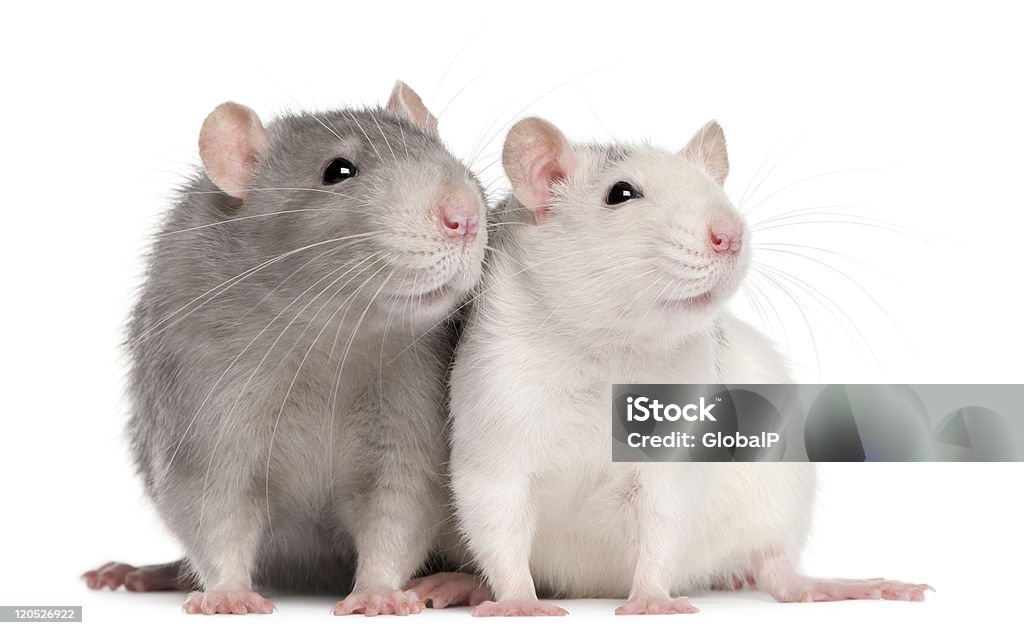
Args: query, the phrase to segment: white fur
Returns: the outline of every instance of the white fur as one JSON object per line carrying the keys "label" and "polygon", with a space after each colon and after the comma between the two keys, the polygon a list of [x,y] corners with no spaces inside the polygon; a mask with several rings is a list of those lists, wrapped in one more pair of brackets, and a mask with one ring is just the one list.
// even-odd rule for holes
{"label": "white fur", "polygon": [[[769,553],[796,559],[808,532],[816,477],[812,464],[666,463],[631,464],[611,462],[611,384],[616,383],[784,383],[790,381],[782,360],[768,340],[721,308],[742,279],[750,251],[746,244],[735,260],[713,256],[705,246],[706,227],[714,215],[737,214],[719,185],[687,156],[643,146],[626,148],[624,155],[597,147],[576,147],[577,169],[553,186],[550,214],[539,224],[513,199],[497,220],[506,223],[495,236],[495,251],[457,355],[451,379],[453,446],[451,465],[455,500],[465,538],[499,601],[534,599],[534,585],[547,595],[562,597],[673,596],[737,574],[749,574]],[[644,197],[612,208],[603,202],[609,186],[622,179],[640,186]],[[659,302],[697,296],[713,289],[714,299],[704,307],[662,306]]]}

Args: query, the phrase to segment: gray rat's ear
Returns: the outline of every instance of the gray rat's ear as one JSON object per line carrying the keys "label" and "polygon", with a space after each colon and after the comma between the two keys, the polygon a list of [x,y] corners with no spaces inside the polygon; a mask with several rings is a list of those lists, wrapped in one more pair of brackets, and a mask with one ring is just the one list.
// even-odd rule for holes
{"label": "gray rat's ear", "polygon": [[399,79],[395,85],[386,106],[387,110],[393,114],[407,118],[423,130],[430,133],[436,133],[438,125],[437,119],[431,114],[417,93]]}
{"label": "gray rat's ear", "polygon": [[517,199],[534,212],[536,221],[540,223],[548,217],[551,198],[551,185],[557,181],[565,179],[576,168],[576,157],[571,145],[558,128],[543,119],[531,117],[520,121],[513,126],[506,137],[502,157],[503,165]]}
{"label": "gray rat's ear", "polygon": [[222,190],[229,195],[244,199],[249,195],[255,166],[258,158],[269,146],[269,137],[258,116],[248,107],[232,102],[227,102],[218,106],[204,121],[199,138],[200,156],[209,178]]}
{"label": "gray rat's ear", "polygon": [[693,136],[682,152],[686,158],[700,167],[721,186],[724,182],[729,172],[729,163],[724,132],[721,127],[715,120],[710,121]]}

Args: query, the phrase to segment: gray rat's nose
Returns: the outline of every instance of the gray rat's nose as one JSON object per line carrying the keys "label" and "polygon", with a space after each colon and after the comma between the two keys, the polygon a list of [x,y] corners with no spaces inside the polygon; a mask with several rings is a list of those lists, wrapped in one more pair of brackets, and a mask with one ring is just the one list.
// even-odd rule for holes
{"label": "gray rat's nose", "polygon": [[448,238],[456,239],[474,237],[479,231],[479,208],[475,203],[462,197],[454,197],[446,200],[440,207],[438,215],[442,231]]}

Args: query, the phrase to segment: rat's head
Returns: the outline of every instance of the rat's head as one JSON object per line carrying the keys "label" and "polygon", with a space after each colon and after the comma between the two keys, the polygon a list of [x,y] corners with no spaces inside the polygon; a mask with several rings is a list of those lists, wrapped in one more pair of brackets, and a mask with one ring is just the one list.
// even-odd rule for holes
{"label": "rat's head", "polygon": [[444,147],[437,134],[437,122],[411,88],[398,81],[385,108],[286,115],[265,126],[251,109],[232,103],[222,104],[206,118],[199,140],[201,158],[210,180],[235,199],[233,215],[259,217],[258,221],[229,224],[259,256],[268,259],[294,251],[280,266],[266,268],[272,284],[275,275],[300,291],[320,279],[314,292],[334,283],[324,296],[351,303],[347,314],[359,315],[367,307],[366,324],[403,321],[414,326],[431,325],[449,313],[478,281],[486,238],[483,192],[474,175]]}
{"label": "rat's head", "polygon": [[542,119],[528,118],[514,125],[505,143],[503,161],[516,197],[533,215],[536,225],[521,233],[537,262],[528,262],[531,278],[542,288],[538,296],[548,307],[583,329],[607,332],[611,336],[643,339],[680,336],[706,327],[720,308],[740,284],[751,256],[746,225],[721,188],[729,169],[724,134],[715,121],[703,126],[681,152],[669,152],[646,145],[620,146],[572,146],[557,128]]}

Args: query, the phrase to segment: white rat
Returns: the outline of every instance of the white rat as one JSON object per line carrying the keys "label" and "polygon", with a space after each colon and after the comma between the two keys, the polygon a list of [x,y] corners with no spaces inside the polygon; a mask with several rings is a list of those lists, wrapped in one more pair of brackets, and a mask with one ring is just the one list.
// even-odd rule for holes
{"label": "white rat", "polygon": [[573,146],[551,123],[532,117],[513,126],[504,145],[503,162],[515,193],[497,213],[505,224],[491,236],[495,249],[457,353],[451,377],[452,475],[455,502],[466,541],[496,598],[474,608],[474,615],[558,615],[563,609],[537,600],[541,597],[629,597],[617,614],[688,613],[698,611],[681,593],[711,587],[759,587],[780,601],[816,601],[873,598],[921,600],[927,586],[884,580],[819,579],[803,575],[795,566],[810,527],[816,467],[809,463],[613,463],[610,412],[612,383],[790,383],[785,363],[766,338],[725,310],[725,304],[740,283],[750,260],[749,231],[721,187],[729,170],[724,134],[714,121],[700,130],[680,154],[648,146]]}

